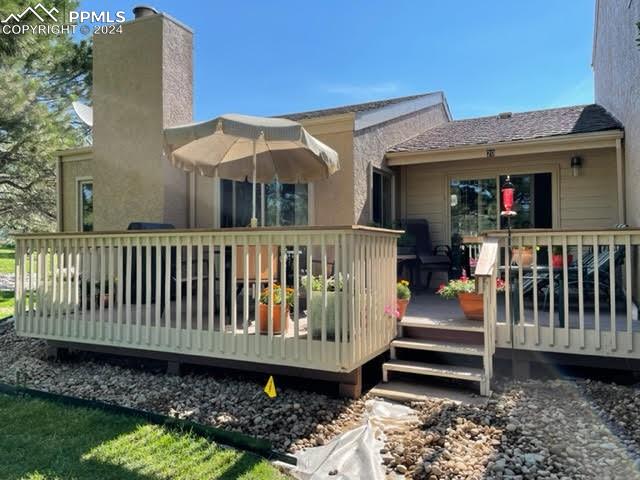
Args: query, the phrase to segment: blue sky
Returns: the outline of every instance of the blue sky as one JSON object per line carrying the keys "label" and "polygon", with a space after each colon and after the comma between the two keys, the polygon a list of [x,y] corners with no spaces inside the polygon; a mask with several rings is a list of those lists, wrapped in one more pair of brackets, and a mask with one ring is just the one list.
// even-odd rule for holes
{"label": "blue sky", "polygon": [[[535,1],[396,1],[358,0],[287,1],[281,0],[243,1],[147,0],[150,4],[192,27],[194,31],[195,99],[195,118],[200,121],[227,112],[267,115],[321,108],[432,91],[444,90],[455,119],[494,114],[501,111],[520,111],[593,102],[593,79],[590,67],[594,9],[593,0]],[[82,9],[129,11],[139,2],[88,0],[81,3]]]}

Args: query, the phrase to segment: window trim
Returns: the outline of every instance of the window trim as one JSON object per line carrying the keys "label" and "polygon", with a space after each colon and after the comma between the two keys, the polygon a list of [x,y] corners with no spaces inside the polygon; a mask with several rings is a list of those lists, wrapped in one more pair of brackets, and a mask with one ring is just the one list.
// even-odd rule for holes
{"label": "window trim", "polygon": [[[82,206],[81,187],[85,184],[91,184],[93,189],[94,182],[93,177],[89,176],[80,176],[75,178],[75,183],[76,213],[75,215],[76,219],[76,231],[82,234]],[[95,222],[95,215],[94,220]]]}

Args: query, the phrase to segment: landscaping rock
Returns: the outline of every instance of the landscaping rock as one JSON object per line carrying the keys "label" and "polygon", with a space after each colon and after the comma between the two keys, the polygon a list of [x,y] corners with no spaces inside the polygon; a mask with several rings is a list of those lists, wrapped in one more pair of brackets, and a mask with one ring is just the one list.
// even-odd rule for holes
{"label": "landscaping rock", "polygon": [[[384,467],[392,479],[399,475],[420,480],[473,479],[611,479],[640,480],[640,388],[591,381],[532,380],[524,382],[508,382],[497,386],[497,393],[484,405],[465,405],[437,399],[411,403],[420,421],[418,428],[388,432],[384,447],[380,450]],[[270,440],[276,448],[292,451],[325,444],[338,435],[362,422],[366,397],[359,400],[338,399],[317,393],[278,387],[278,396],[272,400],[262,393],[263,385],[245,377],[206,374],[177,377],[154,371],[126,368],[82,356],[66,362],[46,361],[46,345],[43,341],[18,337],[11,328],[0,334],[0,381],[11,383],[19,382],[28,387],[139,408],[245,433]]]}

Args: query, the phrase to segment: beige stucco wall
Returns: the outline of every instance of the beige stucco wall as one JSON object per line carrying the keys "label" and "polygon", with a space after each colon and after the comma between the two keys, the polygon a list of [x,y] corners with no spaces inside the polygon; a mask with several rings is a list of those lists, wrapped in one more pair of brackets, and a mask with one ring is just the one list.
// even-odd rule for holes
{"label": "beige stucco wall", "polygon": [[354,195],[353,212],[353,223],[360,224],[367,224],[371,223],[370,206],[370,166],[380,168],[385,166],[385,154],[390,147],[415,136],[430,128],[448,121],[448,117],[443,104],[439,104],[432,107],[377,125],[357,131],[354,137],[353,170]]}
{"label": "beige stucco wall", "polygon": [[124,229],[132,221],[170,222],[179,227],[187,226],[187,181],[186,174],[170,166],[163,154],[162,132],[164,127],[190,122],[192,118],[192,32],[162,14],[143,18],[124,24],[122,34],[94,37],[93,79],[94,141],[94,210],[96,230]]}
{"label": "beige stucco wall", "polygon": [[[486,178],[506,174],[551,172],[553,189],[553,228],[612,228],[618,221],[616,183],[616,161],[615,148],[593,150],[525,155],[492,159],[476,159],[415,165],[399,167],[403,188],[401,196],[401,209],[403,218],[424,218],[429,221],[434,242],[449,244],[450,240],[449,193],[447,188],[452,178]],[[575,155],[582,156],[583,164],[580,176],[572,176],[569,159]]]}
{"label": "beige stucco wall", "polygon": [[625,163],[627,224],[636,227],[640,226],[640,189],[636,188],[640,181],[640,50],[636,41],[639,35],[636,24],[640,19],[640,0],[598,0],[596,8],[596,21],[593,64],[595,77],[595,101],[605,107],[623,123],[625,130]]}
{"label": "beige stucco wall", "polygon": [[70,159],[64,160],[60,163],[59,184],[61,199],[60,212],[61,230],[67,232],[73,232],[78,231],[78,199],[77,184],[79,179],[93,178],[93,163],[90,156],[84,156],[83,160]]}

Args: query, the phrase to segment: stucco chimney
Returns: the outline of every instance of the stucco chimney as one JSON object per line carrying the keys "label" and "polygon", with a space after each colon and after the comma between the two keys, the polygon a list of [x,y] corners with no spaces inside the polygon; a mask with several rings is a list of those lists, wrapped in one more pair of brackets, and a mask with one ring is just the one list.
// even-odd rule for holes
{"label": "stucco chimney", "polygon": [[96,230],[124,229],[131,221],[141,221],[171,223],[178,227],[185,227],[187,220],[187,177],[185,173],[171,166],[163,154],[163,127],[192,122],[192,32],[182,24],[150,7],[136,7],[134,20],[124,23],[121,34],[94,36],[93,76],[94,142],[94,225]]}

